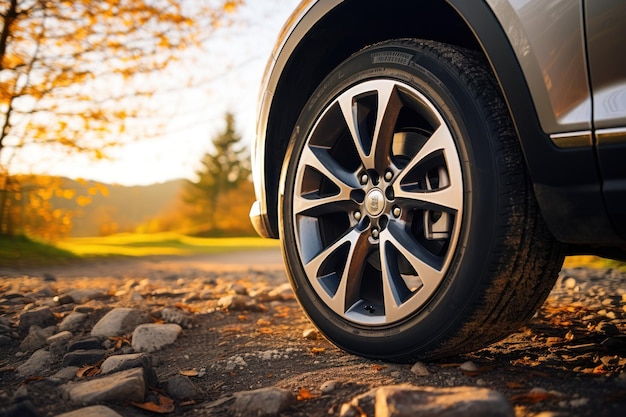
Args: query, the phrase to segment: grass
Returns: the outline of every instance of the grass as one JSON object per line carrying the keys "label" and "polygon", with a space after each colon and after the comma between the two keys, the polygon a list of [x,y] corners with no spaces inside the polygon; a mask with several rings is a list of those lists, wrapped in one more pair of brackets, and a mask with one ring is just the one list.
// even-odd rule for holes
{"label": "grass", "polygon": [[239,250],[250,250],[272,248],[278,247],[278,241],[253,237],[223,238],[206,238],[192,237],[174,233],[140,234],[120,234],[102,237],[72,238],[58,243],[57,246],[83,257],[97,257],[117,255],[124,256],[177,255],[181,256],[198,254],[221,253]]}
{"label": "grass", "polygon": [[22,236],[12,237],[0,236],[0,266],[9,266],[13,267],[26,266],[33,266],[57,264],[66,264],[81,258],[70,251],[60,248]]}

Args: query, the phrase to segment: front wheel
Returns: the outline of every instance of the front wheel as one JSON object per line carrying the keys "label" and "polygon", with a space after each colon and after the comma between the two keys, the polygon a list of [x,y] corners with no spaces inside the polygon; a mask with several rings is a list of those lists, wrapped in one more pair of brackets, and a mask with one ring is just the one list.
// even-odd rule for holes
{"label": "front wheel", "polygon": [[561,250],[547,230],[538,213],[515,132],[497,86],[486,63],[469,51],[433,42],[400,40],[376,44],[347,59],[326,78],[306,105],[296,125],[282,175],[283,199],[280,214],[281,239],[289,276],[297,298],[314,324],[335,344],[348,351],[365,356],[393,360],[431,358],[470,351],[507,335],[527,319],[548,295],[563,261]]}

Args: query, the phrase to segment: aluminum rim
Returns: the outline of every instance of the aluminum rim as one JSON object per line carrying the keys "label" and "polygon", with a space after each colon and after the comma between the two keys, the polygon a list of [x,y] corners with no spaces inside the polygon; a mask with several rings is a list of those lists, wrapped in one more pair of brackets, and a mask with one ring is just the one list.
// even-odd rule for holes
{"label": "aluminum rim", "polygon": [[458,152],[451,132],[440,113],[424,95],[406,84],[391,79],[378,79],[363,82],[346,90],[324,108],[304,144],[296,169],[292,207],[292,217],[298,254],[305,274],[316,294],[334,312],[348,321],[368,326],[386,325],[406,319],[422,309],[443,281],[455,249],[461,224],[463,204],[463,181]]}

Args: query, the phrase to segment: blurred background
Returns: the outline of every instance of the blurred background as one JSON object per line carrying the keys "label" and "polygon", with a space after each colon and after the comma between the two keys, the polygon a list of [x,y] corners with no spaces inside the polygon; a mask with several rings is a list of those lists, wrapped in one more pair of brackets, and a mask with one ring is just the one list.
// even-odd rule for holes
{"label": "blurred background", "polygon": [[7,0],[0,4],[0,250],[0,263],[29,263],[75,255],[173,253],[195,250],[213,241],[204,238],[230,238],[233,245],[258,245],[247,215],[254,196],[250,175],[249,150],[254,137],[257,97],[265,66],[284,22],[296,6],[298,0],[193,0],[81,0],[48,2],[24,0]]}

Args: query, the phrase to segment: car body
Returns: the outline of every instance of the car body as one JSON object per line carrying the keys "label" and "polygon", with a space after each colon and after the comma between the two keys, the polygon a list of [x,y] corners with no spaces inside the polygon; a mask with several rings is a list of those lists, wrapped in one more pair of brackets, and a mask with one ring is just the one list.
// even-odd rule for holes
{"label": "car body", "polygon": [[[453,61],[413,71],[418,62],[402,62],[404,73],[387,76],[367,75],[367,64],[356,64],[360,54],[369,53],[373,71],[385,72],[385,66],[375,62],[377,56],[393,56],[402,60],[423,54],[422,61],[460,51],[471,63],[475,56],[484,63],[482,73],[494,79],[495,91],[505,107],[519,147],[517,157],[532,186],[528,199],[535,200],[541,219],[562,254],[590,254],[626,260],[626,124],[626,66],[617,59],[626,48],[626,3],[619,0],[440,0],[425,1],[305,0],[298,6],[283,29],[268,64],[260,94],[256,141],[253,150],[253,174],[257,199],[249,216],[261,237],[282,238],[289,276],[301,275],[300,279],[291,279],[295,289],[315,279],[293,264],[315,249],[308,249],[303,230],[323,235],[330,232],[300,222],[298,213],[287,211],[288,220],[280,221],[289,182],[296,182],[291,200],[312,181],[305,168],[287,165],[295,158],[316,166],[316,172],[324,171],[314,155],[307,157],[307,148],[340,148],[338,140],[327,146],[314,137],[315,123],[322,123],[350,87],[369,83],[381,95],[387,81],[394,81],[388,87],[402,92],[401,100],[415,102],[409,106],[426,118],[442,118],[450,128],[461,165],[459,181],[464,182],[462,197],[485,183],[482,179],[470,185],[467,174],[481,168],[470,154],[480,145],[470,139],[461,145],[463,126],[455,133],[455,121],[461,118],[471,131],[471,119],[454,95],[444,97],[451,88],[429,96],[430,86],[445,84],[446,74],[433,81],[427,73],[455,65]],[[389,170],[376,173],[378,164],[364,170],[373,175],[355,202],[362,205],[357,220],[350,218],[344,229],[352,229],[364,213],[370,222],[359,227],[375,228],[377,234],[398,222],[398,227],[412,227],[416,217],[394,216],[402,186],[390,184],[408,178],[399,172],[408,166],[394,162]],[[476,347],[466,343],[457,349],[431,346],[388,353],[383,348],[361,349],[354,347],[373,338],[369,336],[344,344],[345,334],[321,329],[336,344],[358,354],[391,359],[445,354]],[[466,227],[465,217],[482,206],[467,200],[445,222],[453,222],[461,229],[439,222],[440,211],[436,220],[419,220],[422,228],[447,229],[446,247],[458,245]],[[446,286],[447,272],[442,272],[438,286],[423,302],[413,305],[415,311],[396,320],[383,320],[390,329],[401,327],[400,323],[429,308],[441,288]],[[321,316],[339,315],[336,327],[348,326],[347,333],[380,329],[380,324],[356,321],[333,307]],[[310,116],[308,137],[297,139],[304,126],[298,119],[317,105],[317,113]],[[444,149],[443,175],[438,182],[455,173]],[[443,269],[452,268],[462,255],[447,253]],[[361,81],[342,84],[351,64]],[[384,214],[372,209],[381,194],[387,193]],[[322,297],[321,304],[330,304],[319,288],[297,298]],[[384,249],[371,236],[368,251]],[[459,105],[460,115],[446,115],[447,108]],[[471,76],[460,68],[454,77],[461,80]],[[315,101],[336,87],[323,104]],[[292,229],[295,239],[287,239],[285,227]],[[400,40],[416,40],[406,49]],[[388,174],[393,180],[386,186],[383,177]],[[480,87],[468,95],[480,96]],[[330,245],[321,236],[320,247]],[[450,346],[440,340],[435,345]],[[290,254],[289,246],[299,248]],[[362,97],[354,95],[353,104]]]}

